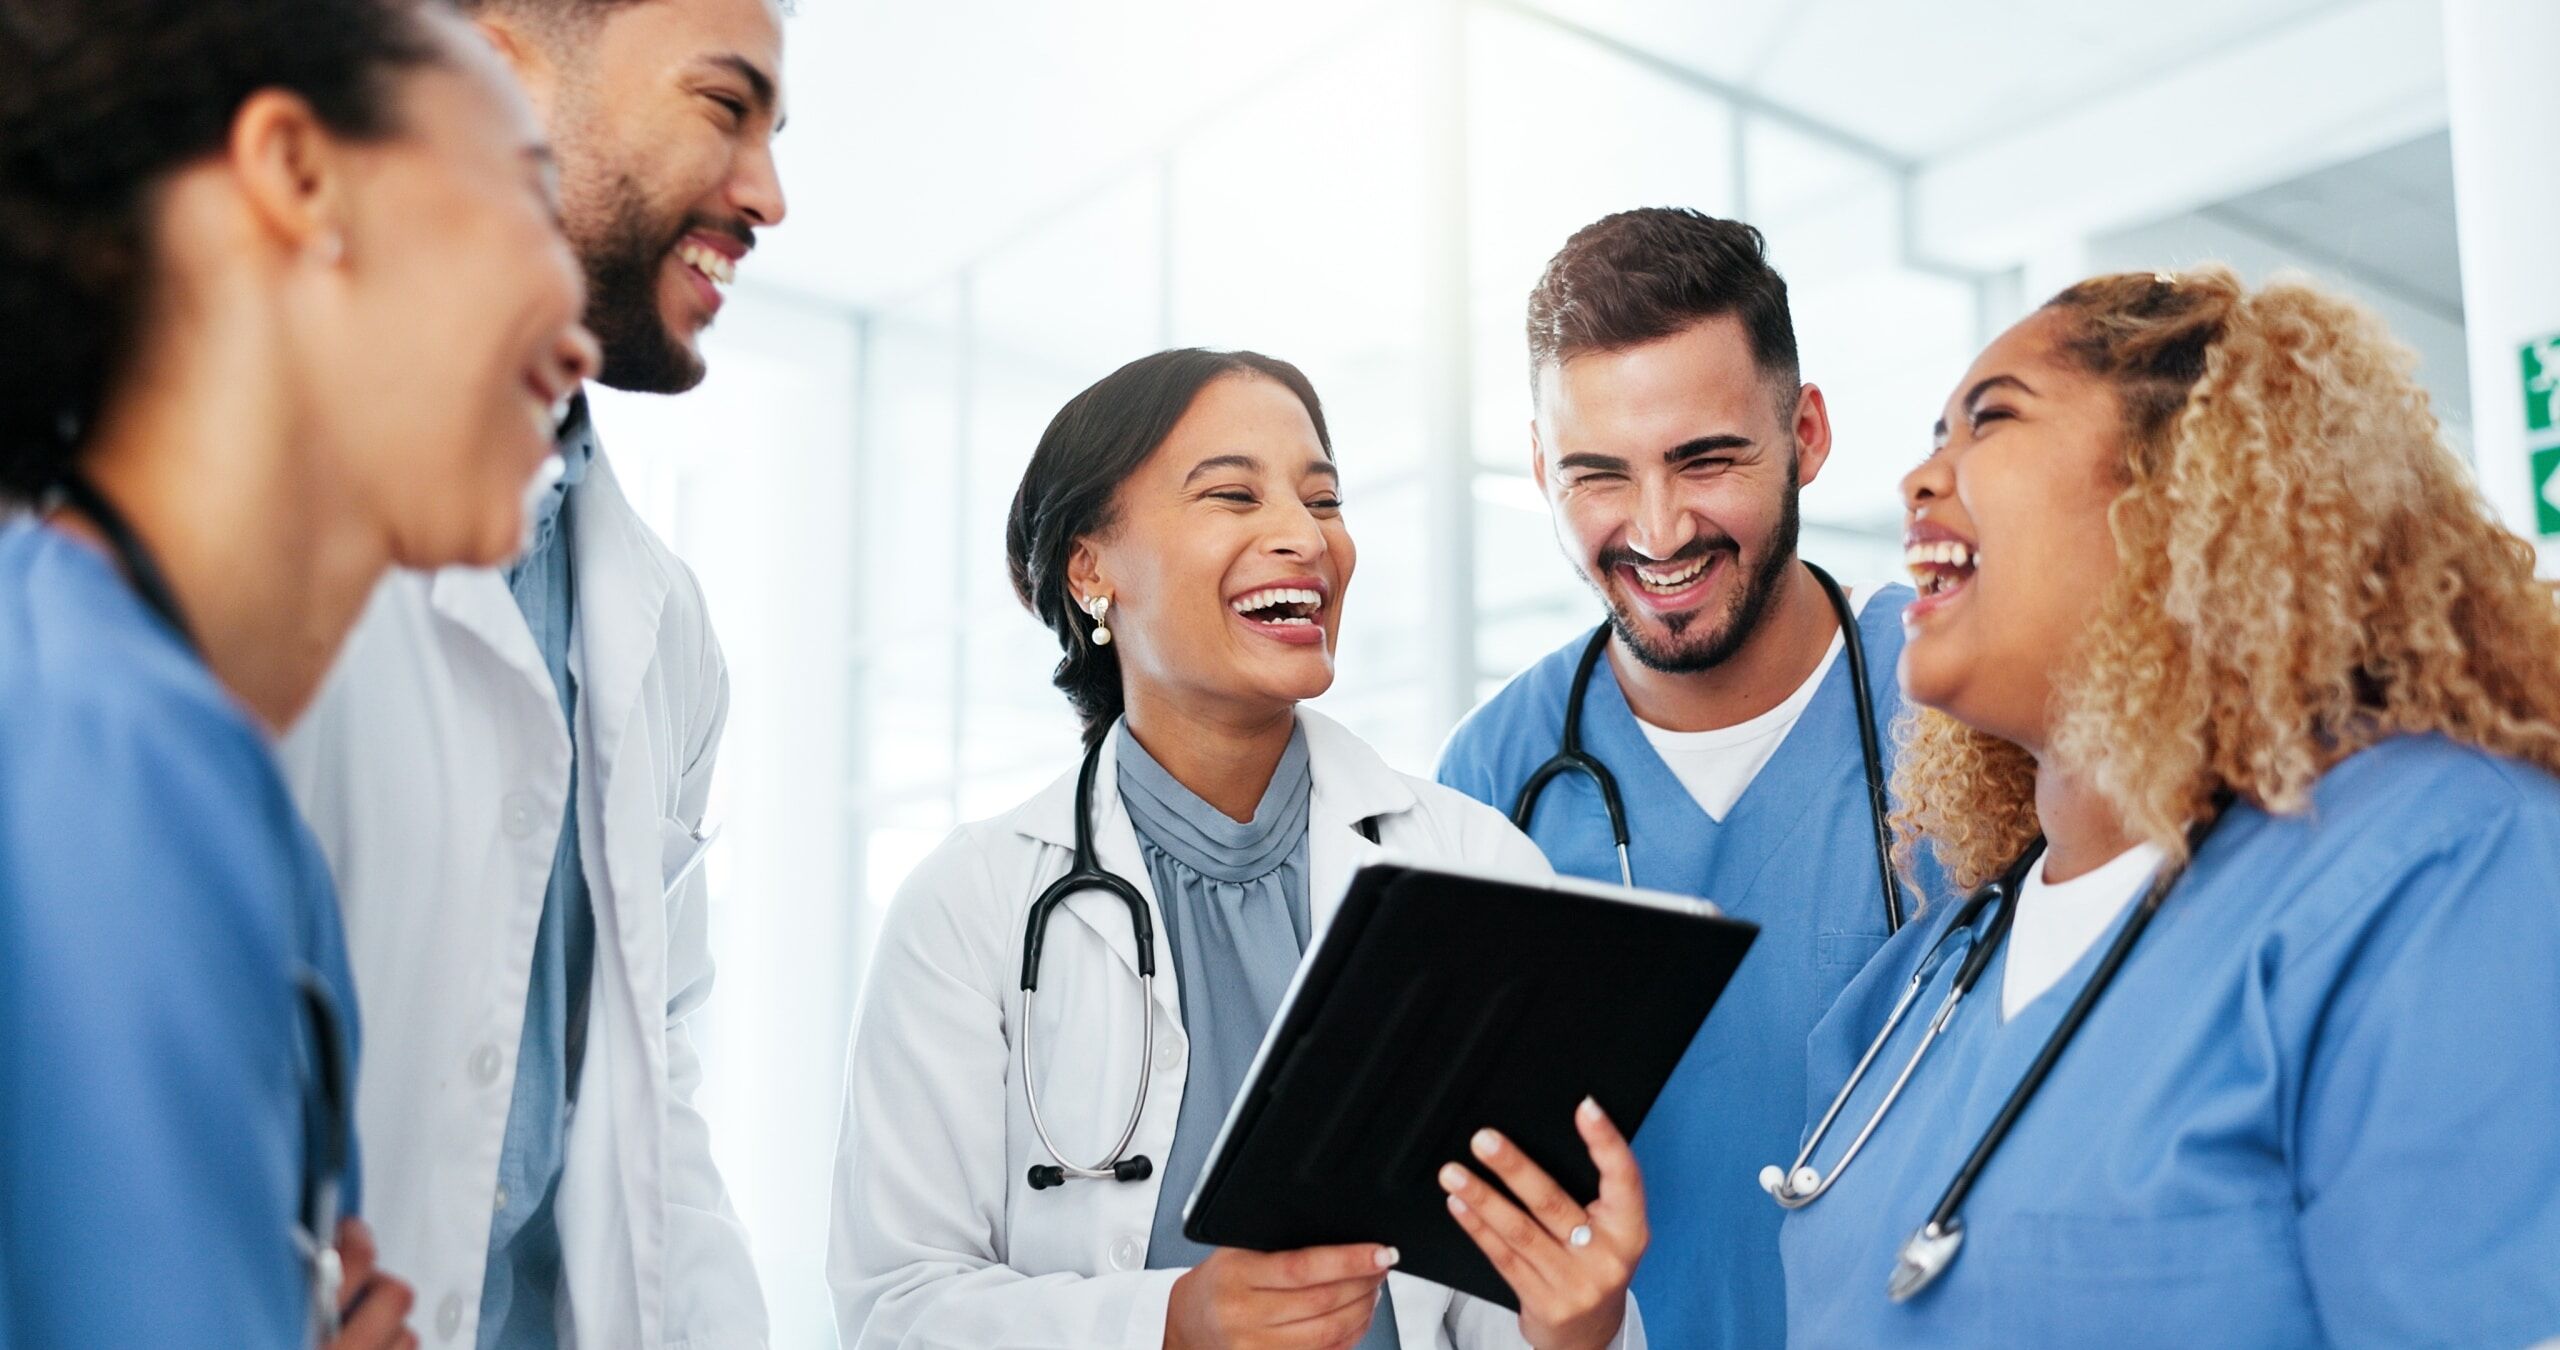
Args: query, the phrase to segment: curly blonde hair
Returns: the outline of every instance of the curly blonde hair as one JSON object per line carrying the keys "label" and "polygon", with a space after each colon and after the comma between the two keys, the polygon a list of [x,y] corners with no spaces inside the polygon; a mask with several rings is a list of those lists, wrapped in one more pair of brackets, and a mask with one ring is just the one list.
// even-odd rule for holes
{"label": "curly blonde hair", "polygon": [[[2560,773],[2560,602],[2535,573],[2533,548],[2494,520],[2461,461],[2446,447],[2409,353],[2366,309],[2296,280],[2248,290],[2229,269],[2214,265],[2173,277],[2144,273],[2101,276],[2068,288],[2044,307],[2063,319],[2062,356],[2112,384],[2124,404],[2123,489],[2108,511],[2119,567],[2058,680],[2051,756],[2085,775],[2135,835],[2185,862],[2188,831],[2225,791],[2279,814],[2303,811],[2320,776],[2345,757],[2391,735],[2431,732]],[[1974,887],[2003,871],[2036,836],[2035,764],[2021,748],[1916,705],[1898,726],[1896,850],[1907,867],[1925,841],[1959,886]]]}

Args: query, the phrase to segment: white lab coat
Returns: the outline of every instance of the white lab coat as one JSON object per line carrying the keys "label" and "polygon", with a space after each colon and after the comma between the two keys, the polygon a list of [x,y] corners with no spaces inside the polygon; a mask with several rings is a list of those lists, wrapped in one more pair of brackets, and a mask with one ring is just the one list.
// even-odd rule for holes
{"label": "white lab coat", "polygon": [[[473,1345],[535,937],[568,791],[570,743],[550,675],[500,572],[455,568],[431,575],[395,574],[381,584],[314,706],[281,748],[289,778],[339,881],[364,1036],[358,1095],[365,1207],[385,1265],[418,1291],[413,1323],[428,1347]],[[767,1319],[745,1239],[712,1158],[705,1123],[691,1102],[701,1071],[685,1023],[712,986],[702,873],[666,888],[694,853],[727,703],[727,672],[695,578],[634,514],[602,455],[573,497],[580,840],[597,930],[586,1045],[558,1200],[569,1345],[595,1350],[733,1350],[766,1344]]]}
{"label": "white lab coat", "polygon": [[[1009,814],[961,827],[902,885],[884,925],[850,1052],[827,1269],[844,1346],[945,1350],[1158,1349],[1177,1270],[1145,1269],[1162,1174],[1134,1184],[1080,1181],[1034,1193],[1026,1170],[1049,1159],[1033,1130],[1019,1080],[1020,965],[1024,927],[1034,897],[1068,869],[1075,831],[1073,771]],[[1047,929],[1037,1027],[1042,1114],[1069,1159],[1089,1163],[1115,1141],[1137,1087],[1140,999],[1126,908],[1106,894],[1084,892],[1067,901]],[[1538,878],[1551,870],[1535,846],[1492,809],[1436,784],[1399,774],[1340,725],[1302,709],[1312,768],[1309,857],[1312,922],[1321,932],[1352,871],[1381,853],[1455,860]],[[1400,1274],[1388,1277],[1404,1350],[1521,1346],[1515,1315],[1500,1307]],[[1189,1062],[1175,964],[1161,923],[1155,926],[1155,1069],[1132,1151],[1160,1159],[1169,1155]],[[1095,839],[1100,864],[1155,900],[1107,748],[1097,777]],[[1623,1345],[1643,1344],[1632,1304]],[[1378,821],[1380,846],[1357,832],[1368,819]]]}

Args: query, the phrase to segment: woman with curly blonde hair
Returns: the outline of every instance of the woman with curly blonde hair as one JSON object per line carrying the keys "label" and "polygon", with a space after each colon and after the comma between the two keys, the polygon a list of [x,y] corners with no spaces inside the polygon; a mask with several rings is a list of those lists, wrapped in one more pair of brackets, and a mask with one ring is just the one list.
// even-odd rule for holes
{"label": "woman with curly blonde hair", "polygon": [[[2498,528],[2442,436],[2404,350],[2363,309],[2292,281],[2253,290],[2212,269],[2100,277],[2070,288],[1991,344],[1957,386],[1928,459],[1905,478],[1909,556],[1922,596],[1908,611],[1900,675],[1911,702],[1896,786],[1905,856],[1927,848],[1978,896],[1909,926],[1847,991],[1809,1041],[1815,1119],[1843,1094],[1831,1132],[1771,1189],[1794,1210],[1783,1233],[1792,1344],[1809,1345],[2522,1345],[2560,1332],[2560,607],[2525,543]],[[1985,996],[1946,1003],[1971,978]]]}

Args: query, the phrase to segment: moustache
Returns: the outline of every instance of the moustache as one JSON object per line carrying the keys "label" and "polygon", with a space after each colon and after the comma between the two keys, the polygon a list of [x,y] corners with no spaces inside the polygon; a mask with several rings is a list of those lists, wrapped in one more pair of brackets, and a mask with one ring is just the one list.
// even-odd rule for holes
{"label": "moustache", "polygon": [[743,256],[753,251],[758,244],[752,228],[742,221],[733,218],[724,220],[698,216],[688,218],[674,234],[667,251],[671,252],[689,235],[706,234],[724,237],[735,241],[741,248]]}
{"label": "moustache", "polygon": [[1621,547],[1613,547],[1602,551],[1596,560],[1603,572],[1620,567],[1648,567],[1658,571],[1699,561],[1719,552],[1739,554],[1739,544],[1726,535],[1710,539],[1695,539],[1670,557],[1658,559]]}

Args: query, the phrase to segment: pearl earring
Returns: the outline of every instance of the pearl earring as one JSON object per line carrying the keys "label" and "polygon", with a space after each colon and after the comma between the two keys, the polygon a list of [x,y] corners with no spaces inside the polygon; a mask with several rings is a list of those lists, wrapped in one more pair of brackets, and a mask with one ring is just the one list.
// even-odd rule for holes
{"label": "pearl earring", "polygon": [[1098,647],[1108,647],[1112,641],[1112,634],[1107,624],[1107,616],[1111,602],[1108,596],[1096,595],[1085,602],[1084,608],[1095,624],[1092,634],[1092,641]]}
{"label": "pearl earring", "polygon": [[321,267],[335,267],[344,259],[345,246],[343,237],[338,231],[330,230],[315,238],[310,250]]}

